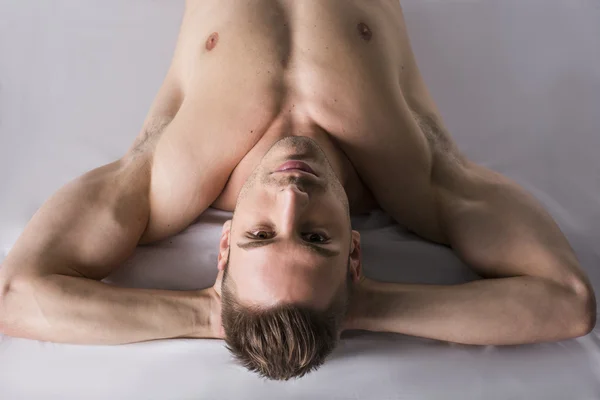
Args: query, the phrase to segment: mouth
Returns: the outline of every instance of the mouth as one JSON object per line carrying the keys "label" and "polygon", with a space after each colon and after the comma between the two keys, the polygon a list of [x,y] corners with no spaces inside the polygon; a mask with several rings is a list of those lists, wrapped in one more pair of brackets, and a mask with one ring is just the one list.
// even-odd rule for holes
{"label": "mouth", "polygon": [[295,160],[291,160],[286,162],[277,168],[275,172],[299,172],[313,175],[317,176],[313,169],[306,163],[302,161]]}

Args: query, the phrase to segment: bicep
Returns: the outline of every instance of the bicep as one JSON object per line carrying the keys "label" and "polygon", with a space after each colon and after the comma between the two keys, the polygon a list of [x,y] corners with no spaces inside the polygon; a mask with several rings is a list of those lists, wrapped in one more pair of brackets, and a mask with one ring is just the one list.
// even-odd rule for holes
{"label": "bicep", "polygon": [[102,279],[127,258],[134,250],[146,226],[149,213],[148,193],[149,177],[149,167],[139,158],[137,162],[118,161],[93,170],[67,184],[42,205],[28,224],[8,255],[1,271],[5,277],[21,274],[35,275],[62,274],[97,279]]}
{"label": "bicep", "polygon": [[484,277],[535,276],[554,280],[560,283],[570,282],[574,278],[584,278],[576,258],[567,240],[556,223],[549,214],[534,197],[508,178],[480,166],[467,162],[453,168],[436,187],[438,198],[438,209],[441,225],[450,244],[460,257],[477,272]]}

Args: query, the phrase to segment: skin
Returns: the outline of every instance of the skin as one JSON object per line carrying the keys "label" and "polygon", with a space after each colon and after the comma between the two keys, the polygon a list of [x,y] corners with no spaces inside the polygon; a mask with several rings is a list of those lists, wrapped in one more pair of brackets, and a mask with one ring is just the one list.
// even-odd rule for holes
{"label": "skin", "polygon": [[[230,245],[227,249],[230,258],[228,279],[234,282],[237,300],[250,305],[273,306],[281,302],[306,305],[324,310],[330,304],[333,295],[347,277],[349,256],[360,241],[358,231],[351,231],[348,201],[344,190],[325,154],[314,140],[303,137],[289,137],[278,142],[270,148],[243,186],[238,197],[233,222],[229,221],[230,231]],[[305,161],[317,176],[296,170],[276,172],[279,166],[292,159]],[[350,269],[354,271],[359,260],[356,253],[350,259]]]}
{"label": "skin", "polygon": [[[260,0],[254,2],[189,0],[171,66],[137,138],[123,158],[85,174],[58,191],[34,216],[0,268],[0,331],[15,336],[71,343],[123,343],[173,337],[223,337],[220,322],[220,289],[223,267],[230,260],[231,281],[243,302],[268,306],[284,301],[323,307],[343,282],[349,269],[355,288],[346,327],[403,333],[470,344],[511,344],[555,340],[584,335],[595,326],[595,295],[569,244],[552,218],[531,195],[504,176],[470,162],[455,146],[424,83],[412,53],[401,9],[397,1],[307,0],[303,2]],[[361,274],[360,235],[350,229],[348,214],[380,207],[400,223],[423,238],[450,247],[485,280],[454,286],[386,284],[369,280]],[[152,243],[180,232],[210,206],[235,212],[234,219],[224,224],[218,259],[219,276],[213,288],[183,292],[119,288],[98,282],[123,263],[139,244]],[[269,175],[283,160],[296,158],[302,150],[318,178],[293,173]],[[309,250],[306,243],[315,242],[321,233],[328,233],[329,242],[314,244],[340,254],[327,258]],[[249,250],[238,246],[265,236],[274,236],[275,243]]]}

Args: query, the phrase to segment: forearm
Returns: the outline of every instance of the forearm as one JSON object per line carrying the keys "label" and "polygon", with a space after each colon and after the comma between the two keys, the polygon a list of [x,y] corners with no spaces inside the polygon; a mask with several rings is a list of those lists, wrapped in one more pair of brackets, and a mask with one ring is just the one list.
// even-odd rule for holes
{"label": "forearm", "polygon": [[179,292],[172,291],[122,288],[83,278],[58,275],[52,275],[43,277],[12,282],[3,296],[0,306],[1,323],[0,330],[9,335],[47,341],[83,344],[119,344],[167,338],[210,336],[209,319],[210,296],[202,291]]}
{"label": "forearm", "polygon": [[493,345],[518,344],[558,340],[579,335],[586,329],[576,325],[582,318],[579,314],[576,295],[568,289],[550,281],[532,277],[515,277],[511,278],[482,280],[454,286],[394,284],[369,281],[361,292],[360,306],[352,328],[400,333],[466,344]]}

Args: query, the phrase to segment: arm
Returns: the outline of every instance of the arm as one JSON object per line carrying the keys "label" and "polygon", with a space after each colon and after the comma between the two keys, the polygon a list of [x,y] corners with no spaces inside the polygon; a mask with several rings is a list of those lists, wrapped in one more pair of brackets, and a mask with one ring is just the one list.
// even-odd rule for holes
{"label": "arm", "polygon": [[63,188],[45,203],[32,219],[0,268],[0,332],[14,336],[57,342],[105,344],[115,344],[183,336],[206,337],[213,336],[210,324],[210,307],[215,305],[214,290],[183,292],[121,288],[99,282],[131,255],[145,229],[149,216],[148,188],[149,182],[149,158],[138,154],[89,172]]}
{"label": "arm", "polygon": [[355,318],[350,326],[361,329],[396,332],[468,344],[515,344],[558,340],[584,335],[594,328],[596,314],[594,293],[566,239],[550,216],[533,197],[507,178],[484,168],[464,161],[444,165],[433,174],[438,207],[437,211],[443,235],[459,256],[479,274],[486,279],[454,286],[414,285],[383,283],[366,280],[360,285],[354,311]]}
{"label": "arm", "polygon": [[211,307],[221,307],[213,301],[212,288],[199,291],[171,291],[122,288],[83,278],[57,274],[53,274],[35,279],[22,277],[8,282],[9,288],[4,295],[0,332],[12,336],[46,341],[79,344],[121,344],[168,338],[219,338],[219,333],[211,326]]}
{"label": "arm", "polygon": [[[184,98],[181,79],[184,74],[181,52],[182,41],[178,40],[170,68],[150,109],[139,136],[123,159],[89,172],[63,188],[44,204],[34,216],[0,267],[0,332],[14,336],[59,342],[109,344],[124,343],[171,337],[221,337],[218,295],[214,288],[185,292],[121,288],[98,282],[123,263],[133,252],[138,242],[147,243],[166,237],[183,229],[214,200],[216,194],[211,185],[199,184],[198,194],[192,198],[187,192],[178,197],[172,195],[175,189],[191,187],[184,179],[173,180],[181,174],[164,166],[170,163],[156,156],[162,137],[182,129],[173,126]],[[206,174],[205,182],[215,182],[215,176]],[[155,174],[157,168],[163,175]]]}

